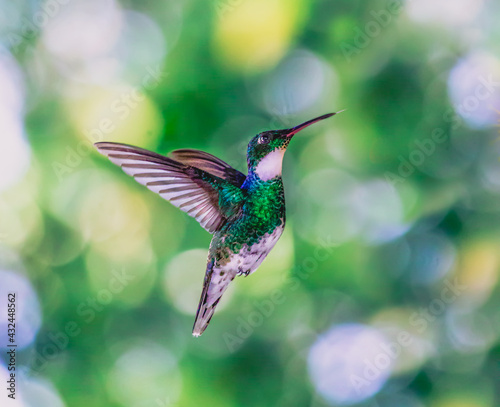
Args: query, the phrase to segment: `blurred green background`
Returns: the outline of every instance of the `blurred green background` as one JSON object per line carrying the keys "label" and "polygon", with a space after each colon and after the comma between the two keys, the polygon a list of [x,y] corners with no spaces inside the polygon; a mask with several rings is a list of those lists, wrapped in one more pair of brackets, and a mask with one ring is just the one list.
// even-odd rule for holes
{"label": "blurred green background", "polygon": [[[132,407],[231,406],[494,407],[500,405],[500,300],[498,278],[500,267],[500,25],[500,3],[489,0],[351,1],[265,0],[175,1],[62,0],[0,1],[0,288],[1,388],[7,379],[7,292],[17,292],[17,401],[8,400],[6,388],[0,395],[1,406],[128,406]],[[197,148],[213,153],[244,172],[248,140],[259,131],[290,127],[318,115],[343,109],[348,110],[299,134],[290,145],[283,164],[288,218],[286,232],[257,273],[247,279],[239,277],[227,292],[205,334],[196,340],[190,333],[201,290],[210,235],[192,219],[134,181],[93,149],[92,142],[103,140],[130,143],[165,154],[176,148]]]}

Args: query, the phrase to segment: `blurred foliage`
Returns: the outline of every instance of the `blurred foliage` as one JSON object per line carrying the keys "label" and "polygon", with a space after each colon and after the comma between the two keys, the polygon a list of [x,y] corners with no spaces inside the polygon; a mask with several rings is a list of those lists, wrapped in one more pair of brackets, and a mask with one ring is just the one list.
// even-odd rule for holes
{"label": "blurred foliage", "polygon": [[[143,407],[186,406],[273,406],[494,407],[500,404],[500,300],[498,278],[500,267],[500,115],[499,4],[489,1],[385,1],[231,0],[203,1],[63,0],[9,2],[0,0],[0,130],[3,148],[0,152],[0,292],[18,292],[18,393],[20,406],[120,406]],[[288,209],[286,233],[255,275],[237,279],[224,297],[205,335],[195,340],[190,333],[201,289],[210,236],[192,219],[134,181],[96,152],[91,143],[103,140],[129,143],[165,154],[176,148],[194,148],[213,153],[243,172],[246,166],[245,153],[248,140],[261,130],[290,127],[318,115],[343,109],[344,113],[312,127],[293,140],[286,155],[283,170]],[[0,378],[7,379],[6,356],[2,351]],[[2,339],[8,322],[1,320]]]}

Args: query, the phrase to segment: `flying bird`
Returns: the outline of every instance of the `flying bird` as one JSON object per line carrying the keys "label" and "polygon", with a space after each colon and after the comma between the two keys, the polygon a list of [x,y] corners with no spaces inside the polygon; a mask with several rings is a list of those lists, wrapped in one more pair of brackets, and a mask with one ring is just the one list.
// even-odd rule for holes
{"label": "flying bird", "polygon": [[248,145],[247,154],[248,176],[242,173],[211,154],[193,149],[181,149],[173,151],[167,156],[129,145],[111,142],[99,142],[94,144],[98,150],[139,182],[197,220],[203,228],[212,234],[203,286],[192,333],[199,337],[206,329],[223,294],[236,275],[247,276],[255,271],[273,248],[283,232],[286,218],[284,189],[281,175],[283,156],[293,136],[310,125],[340,112],[323,115],[289,129],[265,131],[252,138]]}

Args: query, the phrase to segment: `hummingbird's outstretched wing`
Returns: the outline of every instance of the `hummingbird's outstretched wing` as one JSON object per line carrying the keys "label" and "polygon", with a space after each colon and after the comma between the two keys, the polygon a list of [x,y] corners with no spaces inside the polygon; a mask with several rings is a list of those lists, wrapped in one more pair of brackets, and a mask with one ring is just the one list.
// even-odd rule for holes
{"label": "hummingbird's outstretched wing", "polygon": [[198,168],[225,180],[240,188],[246,179],[245,175],[218,158],[208,153],[199,150],[189,149],[178,149],[180,150],[175,150],[168,154],[169,157],[178,162]]}
{"label": "hummingbird's outstretched wing", "polygon": [[[184,159],[184,163],[144,149],[124,144],[107,142],[99,142],[94,145],[101,154],[105,155],[114,163],[119,166],[128,174],[133,176],[136,180],[196,219],[208,232],[213,233],[221,228],[225,223],[228,217],[237,212],[237,207],[243,200],[244,193],[234,181],[238,179],[237,170],[231,171],[229,166],[222,161],[205,153],[203,161],[200,154],[194,157],[192,153],[177,153],[178,159]],[[202,169],[188,163],[201,163]],[[225,170],[228,180],[221,176]],[[213,163],[211,169],[209,163]]]}

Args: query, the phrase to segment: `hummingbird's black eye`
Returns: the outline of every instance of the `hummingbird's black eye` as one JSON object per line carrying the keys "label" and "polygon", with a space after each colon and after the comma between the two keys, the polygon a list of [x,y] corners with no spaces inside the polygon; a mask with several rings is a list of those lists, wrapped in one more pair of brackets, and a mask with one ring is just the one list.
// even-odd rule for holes
{"label": "hummingbird's black eye", "polygon": [[269,143],[270,139],[271,138],[267,135],[261,135],[258,139],[258,143],[261,144],[265,144]]}

